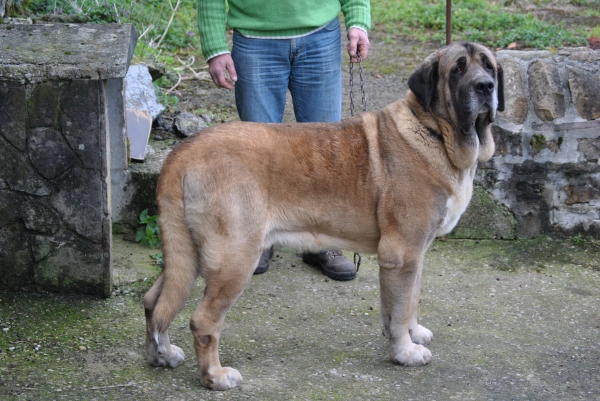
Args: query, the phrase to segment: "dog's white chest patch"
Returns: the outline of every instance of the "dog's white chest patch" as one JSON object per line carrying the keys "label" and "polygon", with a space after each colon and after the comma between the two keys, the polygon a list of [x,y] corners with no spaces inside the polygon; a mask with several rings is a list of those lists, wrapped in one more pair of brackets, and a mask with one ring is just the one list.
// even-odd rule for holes
{"label": "dog's white chest patch", "polygon": [[437,235],[439,236],[447,234],[455,227],[468,205],[472,195],[472,180],[468,175],[463,178],[457,187],[457,191],[446,200],[446,213],[441,227]]}

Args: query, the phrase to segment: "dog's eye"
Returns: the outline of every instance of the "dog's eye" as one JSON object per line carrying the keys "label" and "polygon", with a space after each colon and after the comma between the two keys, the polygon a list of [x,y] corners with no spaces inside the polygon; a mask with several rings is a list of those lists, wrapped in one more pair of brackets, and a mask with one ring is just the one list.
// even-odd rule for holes
{"label": "dog's eye", "polygon": [[463,57],[461,57],[457,62],[456,67],[451,71],[455,74],[461,74],[465,72],[466,70],[466,59]]}
{"label": "dog's eye", "polygon": [[481,61],[483,65],[484,68],[489,71],[494,71],[494,68],[490,60],[485,54],[481,54]]}

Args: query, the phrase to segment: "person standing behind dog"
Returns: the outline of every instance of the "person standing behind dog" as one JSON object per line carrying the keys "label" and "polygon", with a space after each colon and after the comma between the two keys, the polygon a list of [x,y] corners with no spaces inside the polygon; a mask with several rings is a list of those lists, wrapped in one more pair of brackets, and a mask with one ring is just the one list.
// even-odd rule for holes
{"label": "person standing behind dog", "polygon": [[[201,36],[202,52],[209,66],[209,72],[214,83],[221,88],[232,89],[235,82],[235,96],[238,113],[242,121],[282,123],[286,100],[286,91],[290,89],[296,122],[331,122],[340,121],[342,108],[341,35],[338,14],[343,13],[348,34],[348,52],[353,62],[358,62],[358,53],[363,60],[367,58],[370,43],[367,34],[370,24],[370,0],[227,0],[228,11],[225,0],[198,0],[198,23]],[[336,280],[350,280],[356,278],[356,266],[336,249],[314,254],[308,253],[303,254],[303,262],[319,267],[326,276]],[[263,252],[254,274],[267,272],[273,251],[273,247]],[[232,52],[228,48],[226,36],[226,25],[234,29]]]}

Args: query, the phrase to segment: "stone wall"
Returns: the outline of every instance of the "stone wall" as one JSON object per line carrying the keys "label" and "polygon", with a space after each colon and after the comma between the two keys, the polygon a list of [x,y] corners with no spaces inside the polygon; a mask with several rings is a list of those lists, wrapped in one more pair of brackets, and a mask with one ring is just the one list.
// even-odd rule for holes
{"label": "stone wall", "polygon": [[[94,26],[52,24],[48,25],[0,25],[0,211],[0,290],[47,290],[108,296],[111,291],[111,169],[126,169],[124,130],[123,81],[135,44],[135,32],[132,26],[111,24]],[[111,154],[111,147],[118,151]]]}
{"label": "stone wall", "polygon": [[548,51],[501,51],[497,55],[504,71],[506,100],[506,110],[500,113],[493,127],[496,149],[495,156],[489,161],[479,166],[473,202],[452,235],[458,237],[483,238],[528,238],[541,235],[566,236],[582,233],[600,237],[600,52],[585,48],[562,49],[555,53]]}

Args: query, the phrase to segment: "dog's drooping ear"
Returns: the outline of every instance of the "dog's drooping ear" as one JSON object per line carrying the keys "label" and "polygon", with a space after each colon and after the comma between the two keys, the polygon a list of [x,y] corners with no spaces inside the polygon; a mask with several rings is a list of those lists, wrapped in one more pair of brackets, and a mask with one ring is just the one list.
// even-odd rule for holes
{"label": "dog's drooping ear", "polygon": [[498,102],[497,111],[503,111],[505,110],[504,87],[504,82],[503,69],[502,67],[498,62],[497,67],[497,77],[498,85],[497,90]]}
{"label": "dog's drooping ear", "polygon": [[415,95],[421,103],[425,111],[429,111],[430,107],[437,97],[438,69],[439,64],[437,60],[422,64],[411,76],[408,81],[408,85],[410,89]]}

